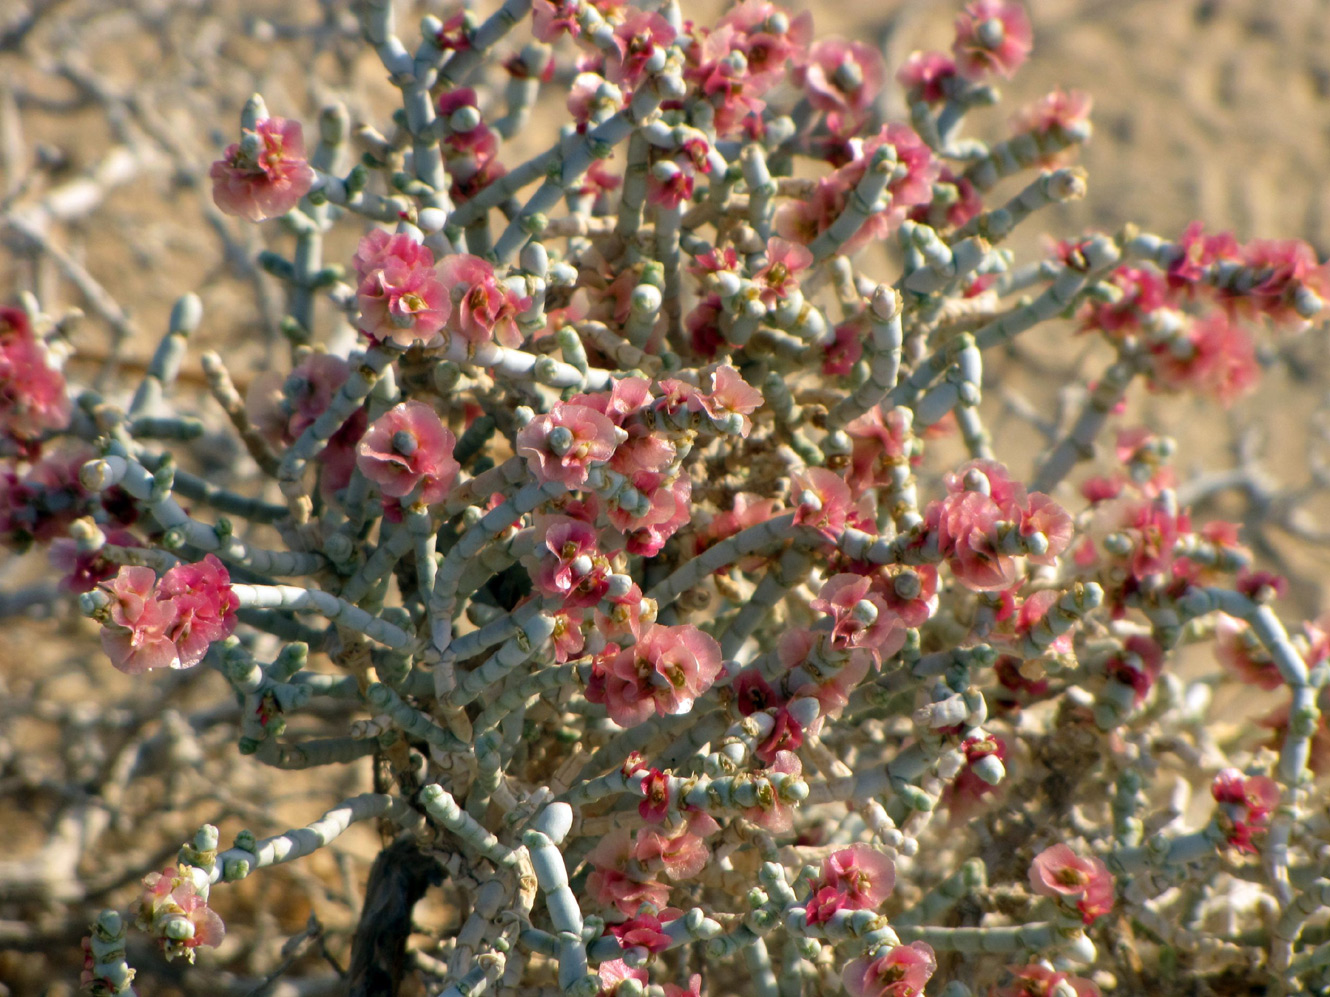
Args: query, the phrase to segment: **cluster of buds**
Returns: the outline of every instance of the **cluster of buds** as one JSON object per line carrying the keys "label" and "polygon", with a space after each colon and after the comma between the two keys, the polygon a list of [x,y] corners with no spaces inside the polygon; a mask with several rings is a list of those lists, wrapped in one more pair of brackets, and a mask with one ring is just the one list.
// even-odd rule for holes
{"label": "cluster of buds", "polygon": [[[1322,621],[1293,641],[1270,605],[1283,583],[1253,568],[1234,524],[1194,524],[1168,462],[1174,447],[1154,430],[1121,426],[1111,469],[1071,485],[1134,383],[1231,401],[1254,381],[1257,325],[1288,336],[1321,311],[1328,271],[1301,242],[1240,242],[1193,225],[1173,241],[1132,229],[1069,240],[1025,268],[1000,243],[1044,208],[1085,195],[1084,172],[1067,164],[1090,135],[1088,97],[1058,90],[1018,114],[1010,139],[989,145],[961,132],[1030,54],[1034,29],[1019,2],[972,0],[958,14],[951,52],[915,53],[895,74],[910,103],[910,123],[881,120],[890,67],[863,41],[813,40],[811,17],[744,0],[708,29],[685,19],[676,0],[640,7],[609,0],[510,0],[489,19],[425,17],[413,51],[398,33],[389,1],[356,4],[362,31],[403,100],[389,133],[359,127],[361,162],[346,169],[347,111],[327,108],[312,152],[300,124],[252,100],[211,178],[216,206],[248,223],[283,218],[295,251],[260,260],[287,288],[290,373],[256,377],[242,400],[220,355],[202,358],[211,394],[244,445],[243,467],[205,478],[184,446],[203,426],[164,410],[201,307],[185,295],[143,381],[123,406],[86,391],[72,405],[41,315],[0,310],[0,535],[14,548],[47,541],[118,670],[217,668],[243,703],[240,749],[279,771],[379,759],[384,791],[351,797],[300,831],[218,847],[207,829],[173,866],[145,878],[135,921],[173,956],[193,957],[222,940],[209,890],[327,845],[352,822],[373,819],[433,857],[453,880],[462,921],[414,965],[441,994],[697,995],[744,974],[759,997],[844,991],[856,997],[1099,994],[1121,969],[1162,982],[1178,952],[1199,953],[1196,974],[1248,973],[1261,962],[1282,979],[1330,984],[1323,932],[1301,933],[1323,894],[1328,825],[1308,818],[1330,649]],[[997,453],[983,418],[985,357],[1034,326],[1074,314],[1113,354],[1071,426],[1055,435],[1027,484]],[[1288,695],[1272,749],[1218,751],[1172,663],[1181,644],[1212,637],[1229,677]],[[1197,943],[1190,913],[1224,896],[1221,870],[1257,882],[1282,913],[1270,930]],[[1184,807],[1152,814],[1168,751],[1215,763],[1211,823],[1187,830]],[[549,148],[520,163],[503,157],[553,79],[568,83],[569,122]],[[89,989],[127,993],[121,925],[108,915],[89,941]],[[284,718],[331,699],[354,702],[363,715],[317,739],[288,734]],[[1158,940],[1154,962],[1106,942],[1129,919]],[[323,266],[326,233],[358,225],[352,258]],[[897,271],[873,273],[880,243],[899,248]],[[1004,203],[992,191],[1025,170],[1034,175]],[[493,64],[510,77],[500,93],[482,83]]]}

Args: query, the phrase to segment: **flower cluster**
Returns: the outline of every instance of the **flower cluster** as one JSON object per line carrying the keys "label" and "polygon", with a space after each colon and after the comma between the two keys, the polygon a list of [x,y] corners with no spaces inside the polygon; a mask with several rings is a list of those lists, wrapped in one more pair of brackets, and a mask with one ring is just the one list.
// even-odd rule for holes
{"label": "flower cluster", "polygon": [[201,662],[210,645],[235,631],[237,603],[231,591],[229,574],[219,559],[208,553],[201,562],[179,564],[167,570],[159,581],[151,568],[126,566],[98,588],[105,594],[107,619],[101,637],[103,648],[116,668],[131,675],[157,668],[190,668]]}

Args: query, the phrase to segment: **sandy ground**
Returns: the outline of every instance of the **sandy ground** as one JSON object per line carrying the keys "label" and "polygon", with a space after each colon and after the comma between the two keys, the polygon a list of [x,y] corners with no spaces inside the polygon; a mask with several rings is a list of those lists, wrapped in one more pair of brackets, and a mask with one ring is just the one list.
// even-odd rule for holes
{"label": "sandy ground", "polygon": [[[240,103],[258,88],[275,114],[303,116],[330,97],[344,99],[358,120],[388,100],[378,63],[339,32],[346,16],[305,2],[280,5],[282,16],[261,22],[259,2],[32,0],[31,7],[50,10],[25,33],[23,3],[0,3],[0,196],[5,210],[45,223],[46,238],[70,260],[63,269],[39,258],[10,230],[0,251],[0,298],[35,289],[48,311],[81,306],[89,317],[72,330],[71,377],[89,383],[108,351],[113,324],[123,329],[126,369],[146,362],[177,293],[196,290],[207,310],[198,348],[223,349],[239,380],[246,380],[271,354],[277,290],[247,267],[243,257],[281,235],[220,219],[207,201],[206,168],[233,132]],[[1134,222],[1168,237],[1197,217],[1240,237],[1302,237],[1324,256],[1330,247],[1324,164],[1330,156],[1330,51],[1323,3],[1308,0],[1031,0],[1036,53],[979,130],[997,134],[1007,113],[1058,85],[1092,92],[1096,135],[1082,158],[1090,177],[1090,197],[1048,219],[1054,236]],[[225,725],[195,744],[172,742],[170,714],[226,698],[217,675],[166,679],[147,692],[112,672],[97,647],[94,628],[61,605],[37,619],[3,621],[0,643],[0,993],[64,995],[77,988],[77,944],[90,910],[127,901],[133,891],[112,872],[160,860],[202,819],[221,820],[224,839],[244,825],[262,834],[314,817],[328,800],[368,787],[369,769],[354,766],[333,785],[290,784],[279,794],[258,766],[236,760]],[[1306,486],[1324,406],[1326,334],[1318,328],[1297,341],[1276,343],[1262,388],[1226,412],[1211,404],[1132,395],[1132,414],[1177,436],[1182,474],[1234,467],[1240,439],[1273,490]],[[376,839],[368,828],[316,859],[228,893],[218,907],[238,927],[215,961],[236,969],[278,966],[280,945],[315,912],[327,928],[327,951],[344,965],[350,920]],[[1011,405],[1026,400],[1050,418],[1073,396],[1050,389],[1074,373],[1093,376],[1105,359],[1063,327],[1039,331],[1023,347],[1039,372],[998,364],[1006,388],[989,388],[984,411],[1003,453],[1029,453],[1036,436]],[[895,62],[915,47],[945,47],[956,4],[910,0],[817,8],[818,32],[879,38]],[[1263,552],[1294,578],[1288,620],[1314,615],[1324,607],[1324,550],[1270,526]],[[180,780],[137,779],[120,799],[104,800],[96,790],[107,771],[145,743],[200,755],[194,773]],[[59,864],[78,849],[74,827],[59,818],[104,808],[111,827],[76,870]],[[148,960],[153,994],[231,992],[201,989]],[[40,569],[32,558],[0,560],[0,591],[19,589]],[[70,192],[81,177],[124,173],[89,208]],[[1228,491],[1207,510],[1258,524],[1259,510]],[[294,971],[315,971],[323,957],[314,944],[302,946]],[[67,277],[89,276],[108,298],[91,303]],[[204,791],[223,777],[231,788],[219,802]],[[1330,507],[1313,497],[1306,514],[1324,521]],[[185,383],[197,382],[197,350],[186,364]],[[268,310],[255,304],[256,285],[271,298]],[[24,882],[49,859],[51,875]],[[171,817],[147,817],[167,805]]]}

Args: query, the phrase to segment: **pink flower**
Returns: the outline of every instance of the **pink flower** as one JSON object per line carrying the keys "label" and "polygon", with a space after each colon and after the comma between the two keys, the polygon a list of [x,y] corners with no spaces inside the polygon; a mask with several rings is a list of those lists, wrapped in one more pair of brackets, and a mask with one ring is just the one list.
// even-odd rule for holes
{"label": "pink flower", "polygon": [[1242,250],[1232,233],[1226,232],[1205,236],[1202,222],[1191,222],[1177,242],[1179,254],[1168,266],[1168,281],[1171,288],[1194,294],[1202,288],[1201,282],[1206,269],[1217,262],[1240,259]]}
{"label": "pink flower", "polygon": [[109,583],[100,586],[111,598],[110,619],[101,632],[102,645],[115,668],[128,674],[137,674],[151,669],[178,667],[178,653],[170,634],[176,613],[175,605],[157,598],[155,574],[151,568],[124,566]]}
{"label": "pink flower", "polygon": [[357,465],[364,475],[378,485],[384,496],[398,499],[405,498],[420,486],[420,501],[428,505],[443,501],[452,486],[461,467],[452,456],[456,441],[453,433],[443,425],[433,408],[423,402],[412,400],[397,405],[371,424],[357,447]]}
{"label": "pink flower", "polygon": [[[600,964],[597,971],[601,981],[601,989],[596,997],[613,997],[618,991],[620,984],[628,980],[633,980],[645,986],[649,980],[649,974],[645,967],[630,968],[622,959],[606,960]],[[538,7],[545,0],[536,0]]]}
{"label": "pink flower", "polygon": [[[792,17],[768,0],[744,0],[721,17],[715,34],[730,28],[737,34],[731,44],[744,53],[749,84],[757,92],[763,92],[781,80],[789,62],[802,63],[812,31],[812,13],[805,11]],[[776,30],[780,20],[784,21],[784,31]]]}
{"label": "pink flower", "polygon": [[711,394],[698,396],[701,407],[712,419],[718,422],[729,420],[737,424],[738,435],[745,438],[751,430],[752,423],[748,416],[763,404],[763,393],[746,383],[733,366],[723,365],[714,370]]}
{"label": "pink flower", "polygon": [[702,979],[701,975],[695,973],[690,976],[687,987],[667,982],[663,985],[664,991],[664,997],[701,997],[701,985]]}
{"label": "pink flower", "polygon": [[648,914],[641,914],[625,922],[607,927],[608,933],[619,939],[620,943],[624,948],[639,947],[653,953],[663,951],[670,946],[670,937],[663,931],[661,918]]}
{"label": "pink flower", "polygon": [[1154,270],[1123,265],[1112,272],[1110,282],[1122,292],[1119,301],[1090,304],[1085,311],[1082,321],[1082,330],[1097,329],[1117,340],[1128,332],[1139,332],[1143,320],[1165,304],[1168,289],[1165,279]]}
{"label": "pink flower", "polygon": [[[803,743],[803,727],[795,720],[786,707],[782,706],[774,712],[775,722],[771,732],[761,744],[754,750],[754,754],[762,764],[769,766],[773,763],[777,755],[784,751],[796,751]],[[740,705],[741,712],[744,707]]]}
{"label": "pink flower", "polygon": [[564,32],[575,38],[579,36],[581,31],[578,15],[581,5],[579,0],[533,0],[532,9],[534,34],[538,40],[547,44],[553,44]]}
{"label": "pink flower", "polygon": [[851,504],[850,488],[840,476],[825,468],[815,467],[792,474],[791,479],[794,489],[792,497],[797,509],[794,523],[814,528],[829,539],[836,539],[844,529]]}
{"label": "pink flower", "polygon": [[1139,709],[1161,672],[1163,663],[1163,650],[1153,639],[1142,635],[1133,635],[1125,641],[1123,653],[1114,656],[1105,664],[1105,672],[1108,677],[1132,689],[1135,707]]}
{"label": "pink flower", "polygon": [[451,312],[451,304],[446,289],[435,270],[432,251],[403,234],[390,236],[376,229],[362,240],[353,262],[361,278],[356,299],[361,311],[360,330],[376,342],[389,340],[404,348],[420,340],[431,346],[442,345],[441,331]]}
{"label": "pink flower", "polygon": [[643,820],[653,823],[662,823],[668,815],[670,798],[668,776],[658,769],[652,768],[641,786],[645,799],[639,803],[639,812]]}
{"label": "pink flower", "polygon": [[816,612],[830,614],[832,618],[831,645],[841,651],[864,649],[870,653],[875,665],[899,651],[906,641],[905,628],[899,618],[892,613],[883,597],[871,591],[872,579],[867,576],[843,572],[830,578],[809,606]]}
{"label": "pink flower", "polygon": [[931,103],[942,101],[946,95],[945,89],[947,81],[956,78],[956,65],[954,60],[942,53],[929,51],[917,51],[910,54],[896,76],[897,82],[910,93],[912,101],[921,100]]}
{"label": "pink flower", "polygon": [[476,345],[493,340],[508,348],[520,347],[525,336],[517,325],[517,317],[531,306],[531,299],[518,294],[496,278],[492,264],[478,257],[467,254],[454,254],[444,258],[440,265],[440,276],[455,302],[449,326],[470,343]]}
{"label": "pink flower", "polygon": [[1076,90],[1066,91],[1057,88],[1034,103],[1023,108],[1012,118],[1012,129],[1015,134],[1028,133],[1040,134],[1059,133],[1066,139],[1077,140],[1088,134],[1089,117],[1093,102],[1090,94]]}
{"label": "pink flower", "polygon": [[242,132],[242,141],[227,148],[222,159],[214,162],[210,170],[214,202],[223,212],[255,222],[282,216],[291,211],[312,187],[316,174],[307,161],[301,125],[297,121],[279,118],[267,118],[257,122],[255,130]]}
{"label": "pink flower", "polygon": [[212,643],[229,636],[235,629],[237,604],[230,587],[229,573],[217,557],[209,552],[201,562],[176,564],[164,574],[158,587],[158,597],[174,607],[174,619],[168,633],[175,647],[178,660],[172,667],[181,668],[193,667],[201,661]]}
{"label": "pink flower", "polygon": [[[79,550],[75,541],[67,538],[59,538],[52,543],[49,554],[52,564],[66,576],[61,581],[62,590],[77,594],[92,591],[102,582],[112,577],[118,572],[120,565],[108,560],[102,552],[88,553]],[[107,543],[117,546],[139,547],[143,545],[135,537],[123,529],[108,529],[106,533]]]}
{"label": "pink flower", "polygon": [[[746,122],[758,119],[766,105],[760,96],[783,72],[783,63],[772,73],[754,73],[747,54],[754,51],[763,62],[775,56],[771,46],[761,43],[754,45],[734,26],[722,24],[701,39],[701,44],[690,48],[690,61],[695,58],[697,64],[686,69],[686,79],[698,86],[713,108],[714,127],[718,136],[725,137],[738,132]],[[775,40],[775,48],[783,44]]]}
{"label": "pink flower", "polygon": [[634,916],[643,903],[648,903],[660,910],[667,905],[670,887],[653,879],[644,879],[634,866],[633,853],[630,831],[622,827],[614,830],[604,837],[586,857],[592,869],[587,878],[586,887],[593,900],[603,905],[613,906],[627,916]]}
{"label": "pink flower", "polygon": [[614,28],[615,51],[606,57],[605,75],[608,80],[627,89],[635,88],[647,74],[649,64],[660,50],[671,45],[675,39],[675,32],[666,19],[658,13],[635,11]]}
{"label": "pink flower", "polygon": [[[862,356],[865,331],[863,320],[857,318],[840,324],[835,327],[833,341],[823,347],[824,357],[822,365],[822,373],[827,376],[843,376],[849,374]],[[878,413],[878,409],[874,408],[870,412]]]}
{"label": "pink flower", "polygon": [[925,942],[915,942],[909,945],[898,945],[877,959],[861,957],[848,964],[843,971],[842,978],[847,993],[854,997],[922,997],[925,986],[936,970],[936,960],[932,948]]}
{"label": "pink flower", "polygon": [[[315,352],[297,364],[286,379],[274,371],[262,372],[252,381],[245,398],[246,412],[251,422],[275,448],[289,446],[326,410],[350,375],[350,365],[341,357]],[[329,497],[349,484],[356,462],[355,448],[367,428],[367,416],[362,406],[344,422],[317,457],[321,493]]]}
{"label": "pink flower", "polygon": [[760,297],[764,304],[771,306],[782,300],[799,285],[798,274],[813,264],[813,254],[804,246],[789,242],[778,237],[772,237],[767,244],[767,263],[753,277],[753,281],[760,287]]}
{"label": "pink flower", "polygon": [[1174,391],[1190,388],[1211,394],[1225,406],[1253,389],[1259,374],[1254,347],[1249,334],[1241,327],[1232,323],[1223,311],[1214,311],[1203,318],[1193,321],[1186,332],[1153,346],[1151,350],[1151,387]]}
{"label": "pink flower", "polygon": [[827,112],[828,127],[836,135],[847,137],[859,130],[867,119],[869,109],[884,83],[886,74],[885,65],[878,50],[868,43],[829,37],[813,44],[800,81],[806,89],[809,102],[816,108]]}
{"label": "pink flower", "polygon": [[[584,521],[564,516],[542,516],[537,518],[536,527],[539,563],[532,580],[536,587],[547,595],[564,597],[564,609],[585,608],[597,605],[606,593],[610,564],[598,548],[596,529]],[[545,553],[553,554],[553,560]]]}
{"label": "pink flower", "polygon": [[719,674],[721,666],[720,646],[715,639],[692,625],[670,626],[650,624],[634,646],[618,651],[603,664],[597,664],[605,679],[603,699],[597,698],[592,701],[604,702],[611,718],[620,726],[631,727],[646,720],[653,711],[658,715],[677,715],[689,712],[696,697],[710,688]]}
{"label": "pink flower", "polygon": [[1315,250],[1305,242],[1298,240],[1254,240],[1243,247],[1241,255],[1243,264],[1254,272],[1256,280],[1248,290],[1225,287],[1220,297],[1233,313],[1247,317],[1266,316],[1274,325],[1285,327],[1306,325],[1307,316],[1298,310],[1299,292],[1311,291],[1314,300],[1323,302],[1330,291],[1330,265],[1317,262]]}
{"label": "pink flower", "polygon": [[[181,955],[192,963],[195,949],[202,946],[217,947],[225,937],[225,927],[219,916],[209,908],[185,870],[175,867],[167,867],[160,873],[150,873],[142,879],[143,890],[137,904],[136,923],[139,928],[157,935],[168,959]],[[183,918],[190,926],[189,936],[181,941],[163,935],[165,921]]]}
{"label": "pink flower", "polygon": [[1112,909],[1114,898],[1114,878],[1102,861],[1096,857],[1081,858],[1066,844],[1056,844],[1044,850],[1032,862],[1029,874],[1031,888],[1036,894],[1062,900],[1074,899],[1085,923],[1089,924]]}
{"label": "pink flower", "polygon": [[968,79],[978,79],[993,71],[1009,79],[1028,56],[1032,46],[1032,29],[1025,10],[1021,4],[1004,0],[975,0],[958,15],[955,22],[956,37],[952,45],[958,72]]}
{"label": "pink flower", "polygon": [[632,853],[634,858],[646,870],[653,873],[659,869],[676,882],[697,876],[711,859],[711,852],[704,839],[721,830],[719,824],[706,813],[689,813],[686,821],[672,828],[644,828],[638,834]]}
{"label": "pink flower", "polygon": [[[783,834],[792,828],[794,805],[786,802],[775,793],[759,797],[759,805],[743,810],[743,817],[774,834]],[[791,778],[795,778],[802,774],[802,764],[798,756],[792,751],[780,751],[773,762],[766,771],[766,775],[784,775]]]}
{"label": "pink flower", "polygon": [[47,433],[63,429],[68,425],[71,411],[62,374],[49,365],[44,350],[33,335],[26,313],[17,308],[0,308],[0,435],[14,441],[24,453],[35,454],[40,448],[40,438]]}
{"label": "pink flower", "polygon": [[1281,791],[1278,782],[1267,776],[1244,777],[1241,771],[1235,768],[1225,768],[1216,775],[1211,786],[1212,797],[1224,807],[1218,822],[1225,832],[1229,844],[1241,852],[1257,852],[1251,837],[1268,829],[1269,817],[1280,801]]}
{"label": "pink flower", "polygon": [[[981,737],[973,736],[962,741],[962,749],[965,755],[966,764],[946,790],[944,796],[952,824],[958,824],[969,818],[970,814],[994,793],[997,787],[981,777],[974,769],[975,763],[990,756],[1002,762],[1006,756],[1006,744],[1001,738],[994,736]],[[999,663],[1017,660],[1007,657],[999,659]],[[1019,677],[1019,673],[1013,670],[1007,674]],[[999,680],[1003,682],[1003,674],[999,672]]]}
{"label": "pink flower", "polygon": [[822,876],[814,885],[814,905],[809,907],[808,916],[810,923],[825,921],[837,909],[859,910],[877,908],[894,889],[895,873],[894,864],[889,857],[864,844],[857,844],[834,852],[824,860]]}
{"label": "pink flower", "polygon": [[694,174],[692,166],[687,163],[681,164],[672,160],[660,160],[648,174],[647,200],[649,204],[673,210],[688,202],[692,198],[694,187]]}
{"label": "pink flower", "polygon": [[1016,981],[993,992],[995,997],[1054,997],[1058,992],[1059,984],[1067,984],[1078,997],[1102,997],[1099,988],[1089,980],[1053,970],[1037,963],[1024,966],[1008,966],[1008,970],[1016,977]]}
{"label": "pink flower", "polygon": [[617,445],[616,427],[608,417],[585,405],[564,402],[556,404],[549,413],[537,416],[516,434],[516,454],[526,459],[532,472],[539,482],[559,482],[571,489],[586,483],[591,465],[609,461]]}

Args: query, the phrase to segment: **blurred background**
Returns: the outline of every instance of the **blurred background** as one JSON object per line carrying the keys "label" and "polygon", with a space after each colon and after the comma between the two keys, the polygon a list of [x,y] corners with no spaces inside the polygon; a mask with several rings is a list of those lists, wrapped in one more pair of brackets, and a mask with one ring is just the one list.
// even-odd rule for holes
{"label": "blurred background", "polygon": [[[200,387],[199,352],[219,348],[241,385],[270,363],[284,370],[280,287],[252,265],[258,249],[286,246],[280,225],[250,226],[219,214],[208,196],[207,167],[235,137],[240,107],[257,90],[275,115],[302,118],[310,135],[319,106],[344,100],[354,121],[384,122],[394,100],[376,56],[362,45],[346,0],[9,0],[0,3],[0,301],[30,290],[52,316],[78,307],[85,318],[68,324],[70,381],[114,393],[133,389],[181,292],[200,293],[206,315],[180,381],[186,390]],[[162,865],[204,819],[221,825],[224,841],[244,826],[262,835],[313,819],[332,801],[369,787],[368,765],[281,780],[234,753],[234,710],[221,678],[204,670],[131,681],[109,668],[91,624],[41,586],[49,573],[42,553],[0,559],[0,993],[69,995],[77,991],[79,941],[96,909],[129,904],[139,876]],[[1093,94],[1095,135],[1080,159],[1090,173],[1086,200],[1037,217],[1013,243],[1023,260],[1088,227],[1112,232],[1130,221],[1171,239],[1195,218],[1245,239],[1297,237],[1330,252],[1324,164],[1330,160],[1330,51],[1325,4],[1315,0],[1026,0],[1036,32],[1033,58],[1004,89],[1004,104],[974,118],[972,133],[998,138],[1015,109],[1059,86]],[[1265,564],[1289,575],[1293,591],[1281,611],[1291,625],[1323,611],[1330,509],[1321,493],[1327,425],[1327,338],[1319,326],[1298,337],[1265,340],[1266,373],[1259,390],[1225,410],[1212,402],[1134,394],[1119,426],[1145,423],[1178,439],[1180,480],[1207,483],[1199,516],[1238,519]],[[358,828],[318,855],[218,893],[215,905],[232,930],[203,972],[165,965],[144,948],[130,950],[146,994],[333,993],[378,840],[371,828]],[[983,411],[1001,455],[1025,475],[1041,442],[1040,425],[1075,409],[1079,379],[1093,379],[1108,358],[1069,324],[1053,324],[990,364]],[[947,48],[957,4],[947,0],[814,4],[815,32],[878,41],[892,72],[914,48]],[[451,13],[439,5],[398,4],[399,26],[409,38],[422,12]],[[328,260],[349,258],[356,235],[349,227],[329,243]],[[532,128],[503,159],[516,163],[544,137]],[[684,3],[685,14],[704,24],[723,6]],[[185,391],[184,407],[215,418],[211,401]],[[904,111],[893,82],[882,100],[893,116]],[[449,917],[446,902],[421,908],[420,919]],[[562,94],[551,93],[547,120],[562,120]],[[219,444],[218,467],[233,455]]]}

